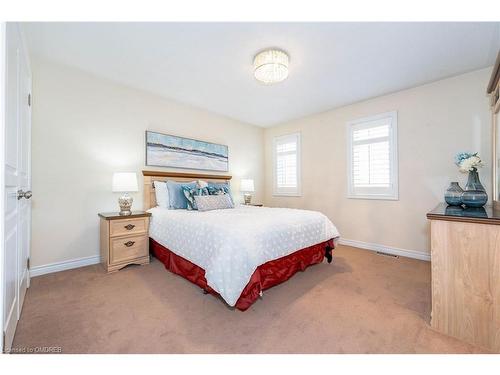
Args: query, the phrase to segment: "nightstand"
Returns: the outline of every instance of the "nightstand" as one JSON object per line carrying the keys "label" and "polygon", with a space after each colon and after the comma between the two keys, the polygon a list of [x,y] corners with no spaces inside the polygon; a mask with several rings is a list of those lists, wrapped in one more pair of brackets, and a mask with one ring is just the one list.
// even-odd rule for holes
{"label": "nightstand", "polygon": [[109,213],[99,213],[100,221],[100,241],[101,261],[107,273],[116,271],[130,264],[147,264],[150,262],[149,255],[149,237],[148,232],[151,213],[140,211],[133,211],[131,215],[125,216],[120,216],[117,212]]}

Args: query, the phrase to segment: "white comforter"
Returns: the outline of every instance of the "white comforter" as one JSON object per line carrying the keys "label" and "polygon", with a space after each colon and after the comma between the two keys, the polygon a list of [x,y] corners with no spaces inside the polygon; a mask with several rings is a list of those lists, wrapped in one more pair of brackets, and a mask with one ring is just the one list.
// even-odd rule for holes
{"label": "white comforter", "polygon": [[150,237],[176,254],[192,262],[205,270],[205,277],[209,286],[220,294],[230,306],[234,306],[257,267],[267,262],[287,255],[299,250],[339,236],[337,229],[327,217],[320,212],[294,209],[238,206],[234,209],[217,210],[204,212],[181,210],[172,210],[156,207],[149,210],[152,214],[150,229]]}

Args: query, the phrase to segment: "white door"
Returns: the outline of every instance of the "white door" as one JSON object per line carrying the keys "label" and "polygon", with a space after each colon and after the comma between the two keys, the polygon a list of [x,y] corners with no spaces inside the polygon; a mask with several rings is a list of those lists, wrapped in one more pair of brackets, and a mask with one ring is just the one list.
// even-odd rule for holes
{"label": "white door", "polygon": [[21,32],[18,24],[8,23],[6,27],[6,45],[5,133],[4,184],[5,182],[4,221],[4,305],[3,318],[5,338],[4,347],[6,351],[10,350],[18,320],[20,316],[26,290],[29,285],[29,271],[28,267],[30,242],[31,204],[31,176],[30,165],[31,115],[31,76],[28,57],[24,45]]}

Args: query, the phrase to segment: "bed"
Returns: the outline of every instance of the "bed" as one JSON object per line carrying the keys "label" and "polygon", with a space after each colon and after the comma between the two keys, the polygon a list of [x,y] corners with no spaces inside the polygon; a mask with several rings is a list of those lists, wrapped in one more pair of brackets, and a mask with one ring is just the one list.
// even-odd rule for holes
{"label": "bed", "polygon": [[202,288],[207,293],[219,296],[230,306],[243,311],[247,309],[261,296],[263,291],[287,280],[297,272],[304,270],[311,265],[321,263],[326,256],[328,262],[332,262],[332,252],[339,234],[336,228],[327,217],[319,212],[304,210],[236,205],[234,209],[216,210],[203,212],[183,210],[172,210],[156,207],[154,181],[174,180],[187,182],[199,179],[215,182],[229,181],[232,176],[227,176],[181,173],[143,171],[144,179],[144,206],[152,215],[149,233],[151,253],[164,264],[168,270],[183,277]]}

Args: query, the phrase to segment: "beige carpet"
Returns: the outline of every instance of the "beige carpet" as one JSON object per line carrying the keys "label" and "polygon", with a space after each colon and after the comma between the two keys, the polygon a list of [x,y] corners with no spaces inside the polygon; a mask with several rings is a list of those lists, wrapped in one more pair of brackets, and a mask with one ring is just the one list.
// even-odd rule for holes
{"label": "beige carpet", "polygon": [[130,266],[116,273],[108,275],[97,265],[33,278],[26,299],[14,342],[14,347],[60,346],[63,353],[459,353],[480,352],[480,349],[433,331],[429,326],[430,312],[430,263],[404,258],[395,259],[350,247],[340,246],[335,252],[334,263],[313,266],[284,283],[265,292],[264,297],[245,312],[230,309],[220,300],[210,295],[203,295],[200,289],[187,281],[166,271],[157,259],[147,266]]}

